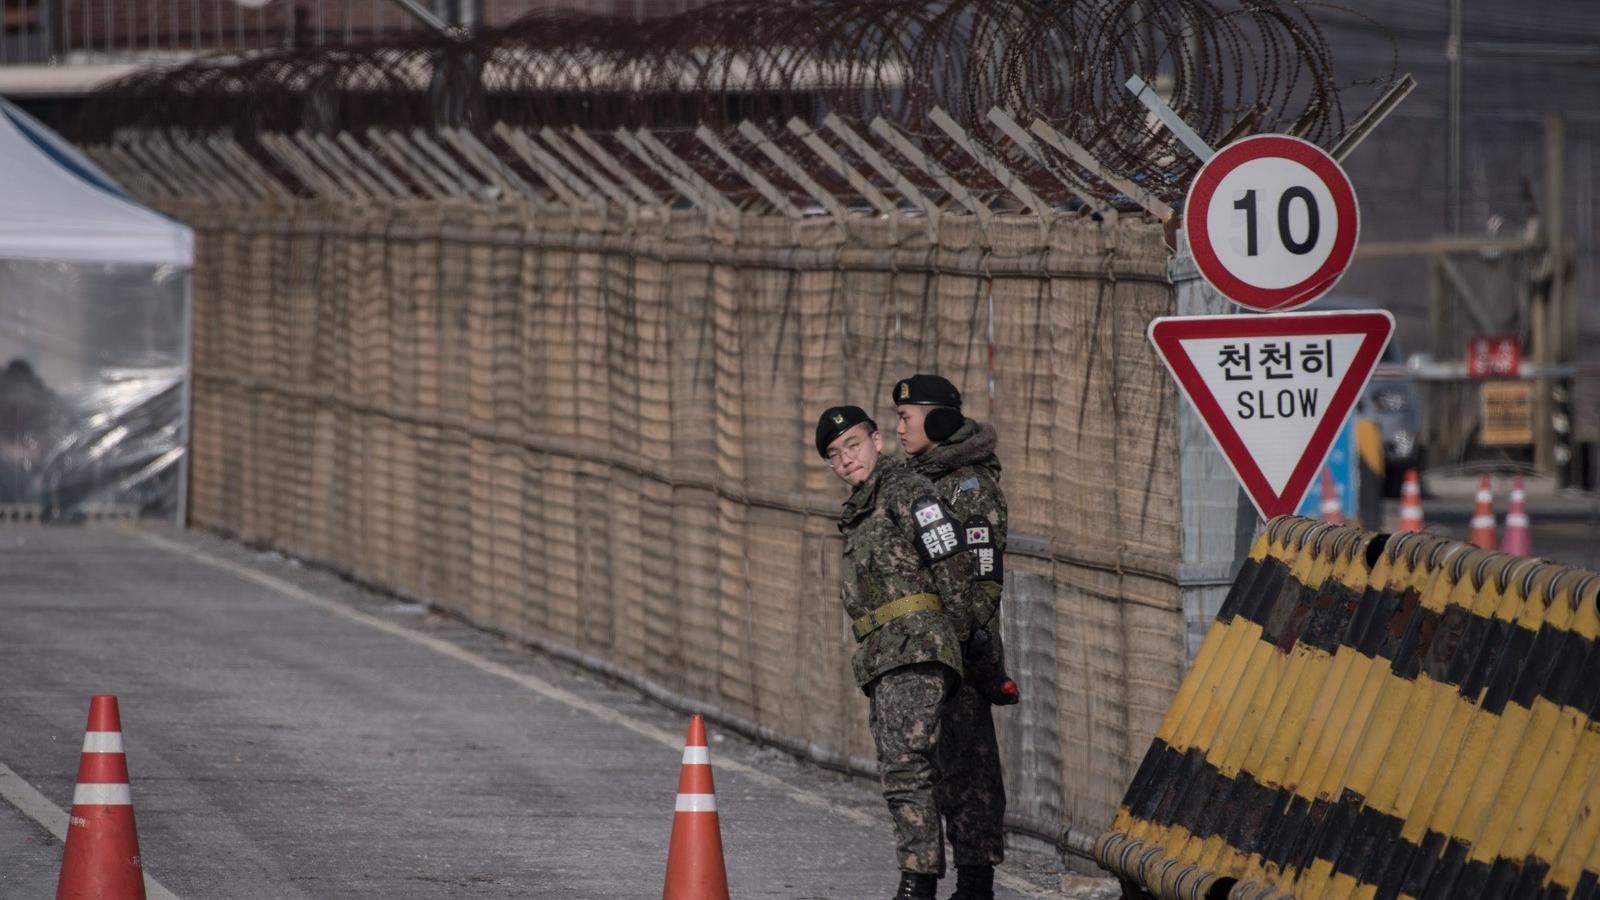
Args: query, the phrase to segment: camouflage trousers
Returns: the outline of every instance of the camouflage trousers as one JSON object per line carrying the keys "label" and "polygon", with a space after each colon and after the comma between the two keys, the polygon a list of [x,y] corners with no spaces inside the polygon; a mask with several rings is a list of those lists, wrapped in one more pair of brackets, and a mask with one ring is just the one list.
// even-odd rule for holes
{"label": "camouflage trousers", "polygon": [[943,831],[933,792],[939,779],[937,753],[941,729],[941,709],[958,675],[939,663],[918,663],[891,669],[868,685],[870,704],[869,722],[878,753],[882,790],[894,823],[898,863],[903,871],[940,875],[944,874]]}
{"label": "camouflage trousers", "polygon": [[991,705],[970,682],[966,680],[943,709],[938,760],[942,777],[935,790],[936,803],[949,834],[956,865],[992,865],[1000,863],[1004,856],[1003,824],[1006,800]]}

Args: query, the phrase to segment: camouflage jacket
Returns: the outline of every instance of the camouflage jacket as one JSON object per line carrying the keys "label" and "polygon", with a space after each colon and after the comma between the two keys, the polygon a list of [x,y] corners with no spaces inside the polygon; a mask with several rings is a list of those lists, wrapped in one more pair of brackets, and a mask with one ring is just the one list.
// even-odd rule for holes
{"label": "camouflage jacket", "polygon": [[997,433],[993,426],[967,419],[950,438],[912,459],[913,469],[934,483],[937,498],[949,507],[964,526],[964,545],[971,560],[972,580],[967,604],[972,616],[971,625],[989,625],[999,608],[1003,577],[1003,556],[1007,532],[1007,504],[999,483],[1001,467],[996,455]]}
{"label": "camouflage jacket", "polygon": [[968,582],[970,561],[961,550],[958,524],[935,498],[933,485],[898,458],[884,458],[873,473],[846,501],[838,526],[846,539],[841,570],[841,593],[846,614],[853,620],[908,594],[934,593],[957,609],[917,612],[897,618],[874,630],[859,642],[852,662],[857,683],[863,687],[886,671],[917,662],[939,662],[960,673],[962,669],[960,646],[951,619],[964,617],[962,586]]}

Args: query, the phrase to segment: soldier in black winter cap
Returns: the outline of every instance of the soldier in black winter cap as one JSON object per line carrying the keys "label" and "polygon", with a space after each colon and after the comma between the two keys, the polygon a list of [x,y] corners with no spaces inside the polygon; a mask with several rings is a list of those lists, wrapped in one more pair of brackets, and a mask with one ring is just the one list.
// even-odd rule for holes
{"label": "soldier in black winter cap", "polygon": [[872,419],[857,406],[838,406],[824,411],[816,426],[816,447],[836,476],[852,488],[837,525],[845,538],[840,566],[840,597],[857,643],[852,662],[856,680],[869,702],[868,721],[877,751],[883,792],[894,826],[900,881],[892,900],[936,900],[937,881],[945,870],[941,814],[937,798],[943,706],[958,688],[964,663],[955,623],[972,621],[966,608],[972,576],[970,559],[962,548],[960,522],[935,496],[934,484],[914,471],[905,458],[882,456],[883,439]]}
{"label": "soldier in black winter cap", "polygon": [[960,393],[949,380],[936,375],[918,374],[894,383],[891,394],[898,411],[897,436],[914,469],[934,483],[937,500],[948,506],[962,525],[965,550],[972,560],[972,580],[968,586],[970,622],[960,624],[965,674],[962,686],[944,709],[942,719],[941,783],[934,793],[954,851],[958,888],[949,900],[993,900],[993,867],[1004,859],[1003,823],[1006,800],[991,707],[1019,702],[1018,686],[1005,674],[999,616],[1007,522],[1006,500],[999,484],[1000,466],[996,453],[997,435],[993,426],[964,417]]}

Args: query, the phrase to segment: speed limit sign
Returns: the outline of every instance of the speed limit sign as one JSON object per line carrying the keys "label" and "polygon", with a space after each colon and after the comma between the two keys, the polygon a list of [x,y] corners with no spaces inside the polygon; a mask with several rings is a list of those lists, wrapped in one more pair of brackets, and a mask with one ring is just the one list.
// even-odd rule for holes
{"label": "speed limit sign", "polygon": [[1185,225],[1197,270],[1215,289],[1239,305],[1257,311],[1284,311],[1305,305],[1333,287],[1350,264],[1359,234],[1359,212],[1352,184],[1336,160],[1311,143],[1286,135],[1262,135],[1242,139],[1218,151],[1199,171],[1185,201]]}

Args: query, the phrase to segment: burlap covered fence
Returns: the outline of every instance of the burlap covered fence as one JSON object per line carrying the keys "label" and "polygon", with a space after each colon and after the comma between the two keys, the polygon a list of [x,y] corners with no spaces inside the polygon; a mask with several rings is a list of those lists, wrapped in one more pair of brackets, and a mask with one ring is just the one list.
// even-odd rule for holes
{"label": "burlap covered fence", "polygon": [[618,675],[649,691],[833,764],[867,765],[866,703],[850,677],[851,641],[838,598],[836,513],[845,491],[816,456],[810,435],[821,408],[844,401],[866,405],[893,434],[889,385],[911,371],[939,371],[963,386],[971,415],[998,425],[1012,522],[1005,632],[1026,703],[1000,713],[1014,825],[1041,835],[1091,835],[1107,823],[1184,670],[1183,619],[1178,601],[1174,397],[1143,336],[1147,321],[1171,310],[1165,250],[1155,225],[1058,219],[1045,235],[1036,217],[946,218],[933,245],[920,217],[830,218],[745,217],[734,226],[685,211],[630,222],[594,213],[470,204],[341,204],[294,200],[237,207],[168,201],[167,209],[195,227],[192,523],[308,559]]}

